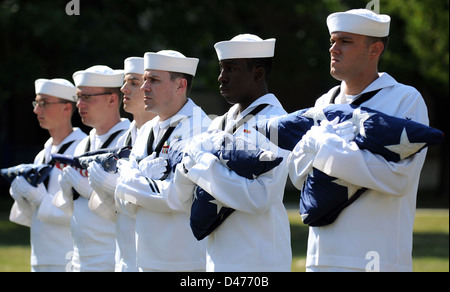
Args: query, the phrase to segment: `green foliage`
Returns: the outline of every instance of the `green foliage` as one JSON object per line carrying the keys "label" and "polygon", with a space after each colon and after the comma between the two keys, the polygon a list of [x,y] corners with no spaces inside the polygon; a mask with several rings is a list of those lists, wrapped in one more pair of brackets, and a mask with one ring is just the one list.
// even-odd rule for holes
{"label": "green foliage", "polygon": [[395,34],[399,37],[410,47],[413,63],[417,70],[428,82],[439,83],[444,86],[448,93],[449,69],[449,1],[441,0],[423,1],[417,0],[405,1],[392,1],[386,2],[386,8],[387,12],[396,15],[404,22],[403,35]]}
{"label": "green foliage", "polygon": [[[0,0],[0,29],[3,44],[0,50],[3,70],[0,85],[0,102],[12,97],[28,98],[33,91],[32,82],[39,77],[64,77],[70,79],[73,72],[95,64],[104,64],[117,68],[122,67],[125,57],[168,48],[178,49],[187,55],[200,57],[199,73],[196,79],[196,86],[217,92],[217,77],[218,67],[213,44],[218,41],[228,39],[239,33],[248,32],[257,34],[264,38],[277,37],[275,69],[271,86],[286,100],[295,100],[299,105],[310,104],[317,96],[336,82],[329,76],[328,34],[325,19],[332,12],[364,7],[369,1],[308,0],[224,1],[147,0],[121,1],[104,0],[90,1],[80,0],[80,16],[67,16],[65,10],[66,0],[50,1]],[[396,72],[407,74],[407,79],[413,74],[428,81],[448,85],[448,0],[420,1],[394,1],[380,0],[381,13],[390,13],[393,19],[392,29],[393,39],[385,61],[387,68],[398,68]]]}
{"label": "green foliage", "polygon": [[[207,114],[222,114],[228,107],[218,93],[218,60],[213,46],[216,42],[229,39],[240,33],[253,33],[265,38],[277,38],[273,72],[270,78],[269,90],[275,94],[288,112],[311,106],[317,98],[338,82],[329,75],[329,35],[325,21],[327,16],[333,12],[366,7],[370,0],[247,0],[243,1],[195,0],[136,0],[124,1],[110,0],[80,0],[80,15],[67,16],[65,9],[70,0],[0,0],[0,151],[7,154],[0,157],[0,166],[10,166],[11,161],[33,159],[17,153],[15,145],[21,144],[34,151],[33,145],[42,145],[48,137],[48,133],[40,128],[31,109],[30,102],[34,97],[34,81],[39,78],[65,78],[71,81],[73,72],[98,64],[110,66],[115,69],[122,68],[124,59],[131,56],[143,56],[144,52],[171,49],[182,51],[185,55],[200,58],[192,93],[194,100],[205,109],[220,103],[219,110]],[[429,109],[430,125],[448,132],[448,116],[441,105],[449,100],[449,50],[448,46],[449,24],[448,0],[379,0],[381,13],[386,13],[392,16],[390,44],[379,67],[380,71],[388,72],[400,82],[416,87],[422,94]],[[442,168],[441,189],[448,191],[448,162]],[[441,150],[444,162],[448,160],[448,145],[443,145]],[[74,126],[82,127],[79,117],[74,121]],[[195,96],[200,92],[203,98],[196,100]]]}

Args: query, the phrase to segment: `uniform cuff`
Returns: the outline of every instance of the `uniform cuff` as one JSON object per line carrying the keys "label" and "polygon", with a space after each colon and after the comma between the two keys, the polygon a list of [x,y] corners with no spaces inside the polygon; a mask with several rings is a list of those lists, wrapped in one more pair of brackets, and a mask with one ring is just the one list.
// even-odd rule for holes
{"label": "uniform cuff", "polygon": [[214,161],[218,161],[218,158],[214,155],[208,152],[205,152],[201,157],[199,162],[190,169],[189,171],[186,175],[190,180],[197,184],[198,180],[201,176],[203,171],[205,171],[209,169],[211,165]]}

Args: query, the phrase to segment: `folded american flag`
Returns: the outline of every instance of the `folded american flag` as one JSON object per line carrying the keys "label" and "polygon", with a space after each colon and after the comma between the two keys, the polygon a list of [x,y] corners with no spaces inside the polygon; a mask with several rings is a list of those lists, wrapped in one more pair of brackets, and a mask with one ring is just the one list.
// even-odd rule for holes
{"label": "folded american flag", "polygon": [[[394,117],[369,108],[345,104],[347,105],[330,105],[322,109],[314,108],[304,109],[279,117],[260,122],[256,126],[257,130],[268,137],[270,141],[281,148],[292,151],[303,136],[311,127],[326,119],[330,121],[336,117],[340,117],[340,122],[351,120],[357,128],[357,134],[354,141],[360,149],[365,149],[375,154],[381,155],[388,161],[397,162],[410,156],[429,146],[440,143],[445,139],[442,131],[410,120]],[[300,199],[300,212],[304,223],[313,226],[322,226],[332,223],[343,209],[353,202],[364,190],[327,175],[314,168],[313,172],[309,174],[302,191]]]}
{"label": "folded american flag", "polygon": [[21,164],[13,167],[5,168],[0,170],[1,175],[11,184],[15,177],[19,176],[23,176],[31,185],[35,187],[46,179],[50,173],[52,169],[52,165],[42,164]]}
{"label": "folded american flag", "polygon": [[[279,165],[284,158],[278,157],[271,152],[260,149],[245,140],[237,137],[236,139],[223,146],[217,151],[213,153],[221,163],[239,175],[249,179],[253,179]],[[190,225],[194,235],[199,241],[207,236],[225,221],[235,210],[225,206],[200,187],[196,186],[193,203],[191,208]]]}
{"label": "folded american flag", "polygon": [[89,163],[94,161],[99,163],[105,171],[113,173],[117,172],[117,167],[116,165],[118,160],[124,158],[128,158],[131,152],[132,147],[129,146],[124,147],[103,149],[92,151],[87,152],[82,155],[78,156],[74,156],[61,154],[52,154],[52,159],[49,164],[54,164],[57,168],[62,169],[66,166],[71,166],[78,170],[82,176],[88,176],[87,170]]}

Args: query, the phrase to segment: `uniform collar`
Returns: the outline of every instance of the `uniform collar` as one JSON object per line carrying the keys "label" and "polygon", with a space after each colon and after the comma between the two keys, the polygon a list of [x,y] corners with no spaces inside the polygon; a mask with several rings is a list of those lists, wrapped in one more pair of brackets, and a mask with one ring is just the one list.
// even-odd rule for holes
{"label": "uniform collar", "polygon": [[[382,72],[384,73],[379,73],[379,78],[376,79],[359,94],[356,96],[358,96],[367,92],[369,92],[389,87],[394,86],[399,83],[394,79],[394,78],[387,73]],[[341,84],[341,95],[344,91],[343,90],[345,84],[344,80]]]}
{"label": "uniform collar", "polygon": [[[71,133],[58,145],[57,146],[58,149],[64,145],[65,144],[72,141],[78,140],[82,140],[86,135],[80,128],[76,127],[74,127],[72,133]],[[46,142],[44,145],[44,148],[52,147],[53,140],[54,139],[50,137]]]}
{"label": "uniform collar", "polygon": [[262,104],[269,104],[269,105],[283,109],[283,107],[279,101],[274,94],[270,93],[264,95],[257,99],[251,104],[245,110],[240,113],[238,113],[238,106],[237,104],[231,107],[229,111],[228,112],[228,119],[238,119],[241,117],[243,117],[252,111],[253,109]]}
{"label": "uniform collar", "polygon": [[154,125],[154,129],[158,128],[158,130],[161,129],[166,129],[177,124],[178,124],[178,122],[185,118],[188,118],[194,115],[194,111],[196,107],[195,103],[189,98],[188,98],[186,103],[175,115],[170,118],[163,121],[160,121],[159,115],[155,118],[156,120]]}
{"label": "uniform collar", "polygon": [[121,118],[121,121],[119,122],[110,129],[107,133],[100,136],[97,135],[95,128],[92,129],[90,133],[90,137],[92,138],[96,136],[100,138],[100,140],[103,140],[103,136],[106,141],[110,135],[120,130],[127,130],[130,126],[130,122],[129,120],[125,118]]}

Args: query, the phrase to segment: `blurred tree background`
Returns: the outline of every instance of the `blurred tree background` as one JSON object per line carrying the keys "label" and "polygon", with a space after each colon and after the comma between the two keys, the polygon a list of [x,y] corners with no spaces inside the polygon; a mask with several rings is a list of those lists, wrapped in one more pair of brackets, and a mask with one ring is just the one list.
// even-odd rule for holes
{"label": "blurred tree background", "polygon": [[[94,1],[80,0],[80,15],[66,15],[66,6],[70,0],[0,0],[0,168],[31,162],[49,136],[47,131],[40,129],[30,103],[34,98],[34,81],[39,78],[65,78],[72,81],[72,73],[97,64],[107,65],[115,69],[122,68],[124,59],[130,56],[143,56],[145,52],[171,48],[191,57],[198,57],[200,61],[191,96],[208,114],[223,114],[229,107],[218,93],[218,62],[213,46],[216,42],[230,39],[239,33],[252,33],[264,38],[277,38],[274,66],[269,88],[281,101],[288,112],[314,105],[314,100],[338,83],[329,74],[329,36],[325,21],[330,13],[365,7],[370,1],[352,0],[223,0],[130,0],[126,1],[98,0]],[[389,73],[400,82],[416,87],[422,94],[428,106],[431,125],[448,133],[449,118],[445,107],[449,101],[449,0],[379,0],[380,13],[389,14],[392,18],[389,47],[380,65],[379,71]],[[430,148],[421,186],[430,190],[429,195],[448,201],[448,140],[444,144]],[[0,184],[0,195],[6,195],[9,186],[2,180]],[[73,124],[88,132],[76,113]]]}

